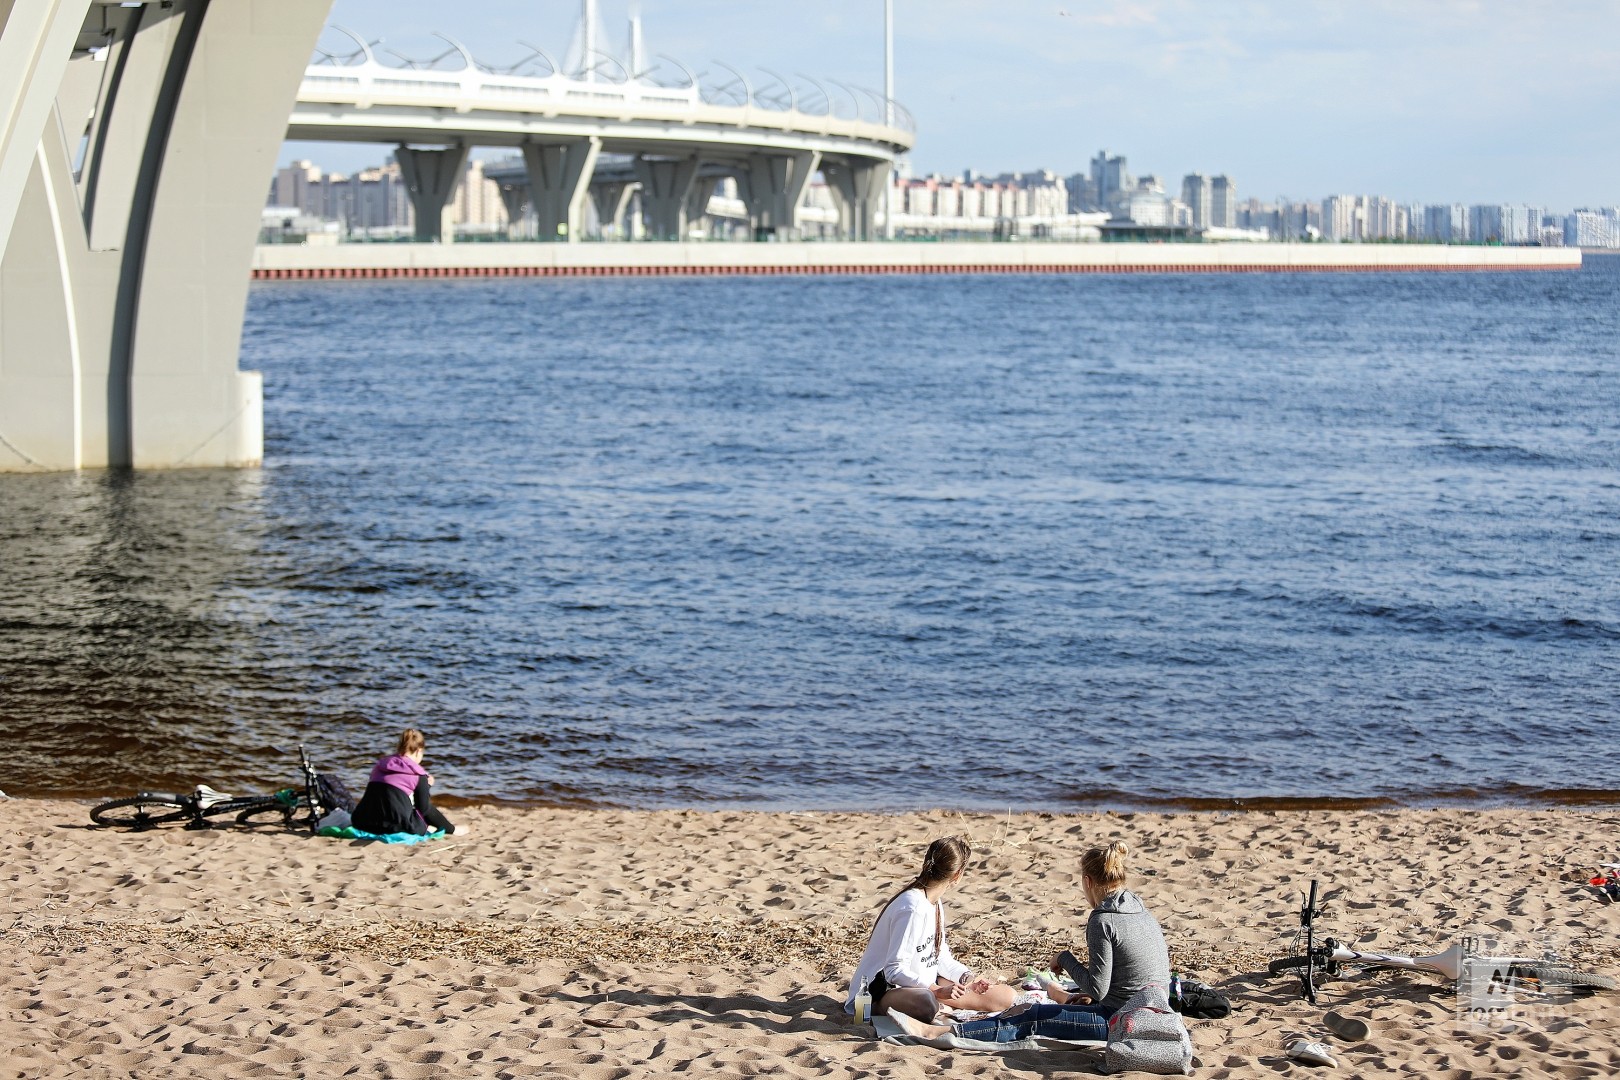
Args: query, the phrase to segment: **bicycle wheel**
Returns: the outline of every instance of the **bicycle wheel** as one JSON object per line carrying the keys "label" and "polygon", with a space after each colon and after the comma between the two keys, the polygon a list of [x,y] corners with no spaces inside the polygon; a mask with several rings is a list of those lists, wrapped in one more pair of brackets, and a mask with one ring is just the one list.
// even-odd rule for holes
{"label": "bicycle wheel", "polygon": [[1533,978],[1539,980],[1545,988],[1591,992],[1602,990],[1614,990],[1619,985],[1614,977],[1584,972],[1560,964],[1527,962],[1511,964],[1509,968],[1509,975],[1515,978]]}
{"label": "bicycle wheel", "polygon": [[[1268,970],[1271,975],[1276,975],[1296,969],[1305,968],[1309,961],[1309,957],[1305,955],[1299,955],[1272,960],[1268,965]],[[1317,970],[1321,970],[1321,965],[1319,961]]]}
{"label": "bicycle wheel", "polygon": [[292,827],[297,807],[290,807],[277,800],[272,799],[266,802],[247,808],[238,813],[235,819],[237,825],[253,827],[260,826],[274,826]]}
{"label": "bicycle wheel", "polygon": [[114,800],[93,807],[89,812],[92,821],[99,826],[110,827],[125,827],[140,831],[162,824],[189,819],[191,815],[187,807],[177,801],[150,796],[138,796]]}

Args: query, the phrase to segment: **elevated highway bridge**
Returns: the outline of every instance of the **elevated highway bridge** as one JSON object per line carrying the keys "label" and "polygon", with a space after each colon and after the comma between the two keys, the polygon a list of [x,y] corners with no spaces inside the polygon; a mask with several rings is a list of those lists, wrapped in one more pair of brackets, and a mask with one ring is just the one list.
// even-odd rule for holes
{"label": "elevated highway bridge", "polygon": [[[631,183],[639,186],[650,236],[676,240],[706,201],[715,175],[732,175],[757,233],[791,235],[797,228],[803,192],[815,172],[821,172],[838,203],[841,233],[851,239],[869,239],[893,160],[913,147],[916,130],[907,110],[871,91],[802,77],[796,82],[769,74],[756,87],[738,70],[723,67],[723,79],[709,80],[666,58],[659,66],[664,81],[637,78],[567,75],[538,50],[520,70],[491,68],[452,39],[445,53],[419,66],[384,63],[362,37],[340,30],[352,40],[352,49],[322,54],[303,74],[286,133],[292,140],[393,143],[414,207],[419,240],[448,240],[441,217],[473,147],[509,147],[524,154],[527,194],[541,240],[579,239],[586,193],[595,196],[600,220],[616,220]],[[597,166],[600,154],[629,157],[634,176],[628,180]]]}

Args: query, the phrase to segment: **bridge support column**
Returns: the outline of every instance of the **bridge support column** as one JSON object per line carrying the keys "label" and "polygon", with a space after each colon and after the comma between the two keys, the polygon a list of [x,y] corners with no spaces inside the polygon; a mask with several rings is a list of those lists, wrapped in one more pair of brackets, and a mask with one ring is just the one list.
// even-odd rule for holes
{"label": "bridge support column", "polygon": [[522,183],[500,183],[498,190],[508,217],[507,234],[509,240],[520,240],[525,238],[529,230],[525,212],[529,204],[530,194],[528,187]]}
{"label": "bridge support column", "polygon": [[719,177],[699,177],[694,179],[686,203],[686,224],[688,229],[706,215],[708,207],[718,183]]}
{"label": "bridge support column", "polygon": [[[0,256],[0,471],[117,467],[250,466],[262,457],[261,376],[237,370],[249,267],[265,197],[300,79],[331,0],[188,0],[126,5],[76,3],[80,24],[58,52],[71,17],[67,0],[0,0],[0,217],[6,224]],[[42,94],[51,101],[44,123],[30,130]],[[82,138],[86,149],[77,176],[73,167]],[[16,177],[18,153],[27,167]]]}
{"label": "bridge support column", "polygon": [[634,168],[641,185],[642,206],[648,232],[655,240],[680,240],[685,238],[688,221],[688,202],[700,161],[696,156],[679,159],[649,159],[638,156],[634,162]]}
{"label": "bridge support column", "polygon": [[839,211],[841,235],[850,240],[871,240],[878,237],[877,219],[891,166],[887,161],[872,162],[825,159],[822,164],[822,172],[834,196]]}
{"label": "bridge support column", "polygon": [[469,149],[465,144],[438,150],[415,149],[400,145],[395,154],[412,205],[415,222],[415,239],[419,242],[454,242],[454,230],[449,218],[449,204],[465,173]]}
{"label": "bridge support column", "polygon": [[0,253],[4,250],[40,140],[71,56],[76,38],[84,22],[90,0],[0,0]]}
{"label": "bridge support column", "polygon": [[601,138],[593,136],[577,142],[546,145],[525,143],[522,148],[529,178],[530,200],[535,210],[537,239],[541,241],[577,242],[583,230],[584,200],[601,146]]}
{"label": "bridge support column", "polygon": [[617,237],[625,238],[621,232],[622,220],[634,190],[630,184],[621,182],[606,182],[589,184],[589,193],[597,216],[599,236],[612,229]]}
{"label": "bridge support column", "polygon": [[786,155],[751,154],[738,175],[739,194],[747,207],[756,240],[771,237],[793,238],[798,226],[798,208],[811,178],[819,164],[820,154],[813,150]]}

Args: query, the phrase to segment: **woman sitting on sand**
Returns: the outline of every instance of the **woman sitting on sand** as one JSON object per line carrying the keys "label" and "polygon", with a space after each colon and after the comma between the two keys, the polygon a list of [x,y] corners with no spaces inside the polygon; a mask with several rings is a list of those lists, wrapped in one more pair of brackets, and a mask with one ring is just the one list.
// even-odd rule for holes
{"label": "woman sitting on sand", "polygon": [[1013,987],[973,977],[970,970],[954,958],[946,941],[942,897],[960,881],[972,852],[966,841],[954,836],[937,839],[928,847],[921,869],[913,882],[887,902],[878,916],[852,981],[845,1011],[853,1014],[855,998],[864,990],[870,993],[873,1013],[896,1012],[931,1022],[941,1007],[996,1012],[1013,1005],[1018,993]]}
{"label": "woman sitting on sand", "polygon": [[1170,976],[1168,952],[1160,926],[1136,895],[1125,889],[1127,844],[1115,841],[1106,848],[1089,848],[1081,858],[1082,888],[1093,909],[1087,922],[1088,963],[1083,971],[1075,972],[1078,989],[1069,994],[1053,983],[1042,984],[1054,1002],[1016,1010],[1007,1015],[945,1026],[917,1023],[910,1014],[891,1015],[909,1035],[927,1038],[948,1034],[981,1041],[1012,1042],[1033,1036],[1076,1041],[1107,1039],[1107,1019],[1136,992],[1151,984],[1167,988]]}
{"label": "woman sitting on sand", "polygon": [[455,828],[432,804],[429,790],[434,779],[421,765],[425,752],[425,738],[419,730],[412,728],[401,733],[394,753],[380,758],[373,767],[364,793],[351,815],[351,826],[362,831],[380,835],[406,833],[421,835],[433,832],[466,834],[466,827]]}

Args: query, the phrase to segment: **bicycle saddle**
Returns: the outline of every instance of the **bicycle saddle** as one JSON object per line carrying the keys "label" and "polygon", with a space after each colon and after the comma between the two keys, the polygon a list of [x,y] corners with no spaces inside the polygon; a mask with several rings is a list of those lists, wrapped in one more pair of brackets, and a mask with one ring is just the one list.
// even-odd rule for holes
{"label": "bicycle saddle", "polygon": [[228,800],[235,797],[229,794],[219,792],[204,784],[199,784],[195,790],[194,797],[201,807],[205,809],[217,803]]}

